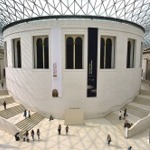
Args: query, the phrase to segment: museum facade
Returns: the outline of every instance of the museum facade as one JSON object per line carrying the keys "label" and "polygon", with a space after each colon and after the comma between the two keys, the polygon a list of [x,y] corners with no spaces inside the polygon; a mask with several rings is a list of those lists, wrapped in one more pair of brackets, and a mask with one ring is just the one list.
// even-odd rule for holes
{"label": "museum facade", "polygon": [[57,118],[64,118],[64,111],[70,108],[80,109],[84,112],[85,118],[97,118],[103,116],[112,110],[120,108],[128,102],[132,101],[139,92],[141,83],[142,46],[144,31],[142,27],[134,23],[125,20],[102,17],[94,17],[90,16],[86,17],[82,16],[70,17],[54,17],[27,19],[19,22],[15,22],[6,26],[3,31],[4,43],[7,61],[6,72],[6,83],[8,92],[12,95],[15,100],[21,103],[31,110],[39,112],[46,116],[50,114]]}

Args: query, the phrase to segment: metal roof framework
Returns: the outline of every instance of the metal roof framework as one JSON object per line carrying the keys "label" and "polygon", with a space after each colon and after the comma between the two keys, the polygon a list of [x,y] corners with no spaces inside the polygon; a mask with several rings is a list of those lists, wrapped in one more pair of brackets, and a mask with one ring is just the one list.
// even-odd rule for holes
{"label": "metal roof framework", "polygon": [[78,16],[84,15],[85,16],[97,16],[110,17],[117,18],[133,22],[144,27],[145,31],[144,42],[144,47],[146,48],[150,47],[150,0],[0,0],[0,31],[2,31],[2,28],[11,23],[22,20],[30,18],[45,16],[59,16],[57,15],[63,16],[67,15]]}

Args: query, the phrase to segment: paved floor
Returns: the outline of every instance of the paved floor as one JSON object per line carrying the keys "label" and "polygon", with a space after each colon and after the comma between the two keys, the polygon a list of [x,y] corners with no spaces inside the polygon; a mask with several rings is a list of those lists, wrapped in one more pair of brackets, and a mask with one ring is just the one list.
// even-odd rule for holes
{"label": "paved floor", "polygon": [[[36,126],[34,128],[35,132],[38,128],[41,130],[41,137],[40,141],[37,140],[37,136],[35,136],[35,141],[33,142],[30,135],[30,142],[17,141],[16,142],[14,137],[2,131],[0,131],[0,149],[21,150],[127,150],[128,146],[132,145],[133,149],[134,150],[150,150],[150,145],[148,142],[149,133],[148,130],[147,130],[140,134],[129,139],[125,139],[124,137],[116,127],[109,123],[106,119],[102,118],[98,119],[85,120],[85,125],[72,126],[69,126],[69,133],[67,136],[65,133],[65,129],[64,120],[59,120],[55,119],[52,121],[47,120],[49,119],[45,119],[40,123]],[[112,142],[110,146],[108,146],[106,142],[106,138],[108,133],[110,134],[112,138]],[[62,124],[62,134],[58,136],[57,130],[58,124]]]}
{"label": "paved floor", "polygon": [[[100,118],[98,119],[92,119],[86,120],[84,125],[69,126],[69,133],[67,136],[65,133],[65,129],[64,120],[59,120],[55,119],[52,121],[47,120],[49,119],[45,119],[38,124],[38,125],[33,128],[35,132],[39,128],[41,131],[41,137],[40,141],[37,140],[37,136],[35,136],[35,140],[34,143],[31,139],[31,134],[30,137],[30,142],[16,141],[15,140],[14,136],[12,136],[0,130],[0,150],[54,150],[127,150],[127,147],[131,145],[133,148],[133,150],[150,150],[149,137],[149,130],[145,130],[145,131],[129,139],[125,139],[123,135],[121,134],[119,129],[111,124],[104,118]],[[110,134],[112,138],[112,142],[110,146],[107,145],[107,143],[106,138],[108,134]],[[57,129],[57,128],[60,123],[62,126],[62,134],[58,136]]]}

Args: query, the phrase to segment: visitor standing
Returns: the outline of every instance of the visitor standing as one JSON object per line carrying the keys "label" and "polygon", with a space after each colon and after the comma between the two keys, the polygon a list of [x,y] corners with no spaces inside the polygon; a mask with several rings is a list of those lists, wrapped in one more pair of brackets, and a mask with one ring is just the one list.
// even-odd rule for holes
{"label": "visitor standing", "polygon": [[4,100],[3,104],[5,110],[6,108],[6,102]]}
{"label": "visitor standing", "polygon": [[122,112],[120,110],[119,115],[119,120],[123,119],[122,118]]}
{"label": "visitor standing", "polygon": [[30,111],[28,111],[28,117],[31,118]]}
{"label": "visitor standing", "polygon": [[125,108],[124,111],[124,119],[126,119],[127,113],[127,108]]}
{"label": "visitor standing", "polygon": [[34,141],[34,130],[32,128],[31,132],[31,136],[33,141]]}
{"label": "visitor standing", "polygon": [[51,116],[50,114],[49,121],[53,120],[52,114]]}
{"label": "visitor standing", "polygon": [[69,128],[67,124],[66,129],[66,135],[68,135]]}
{"label": "visitor standing", "polygon": [[1,81],[2,89],[4,86],[3,81],[2,83]]}
{"label": "visitor standing", "polygon": [[132,146],[131,146],[127,149],[130,150],[132,149]]}
{"label": "visitor standing", "polygon": [[60,136],[61,132],[61,124],[59,124],[58,129],[58,133]]}
{"label": "visitor standing", "polygon": [[27,130],[25,134],[27,142],[29,142],[29,132]]}
{"label": "visitor standing", "polygon": [[27,115],[27,111],[25,110],[24,110],[24,115],[25,119]]}
{"label": "visitor standing", "polygon": [[108,134],[107,139],[108,144],[109,146],[111,142],[111,138],[110,134]]}
{"label": "visitor standing", "polygon": [[37,131],[38,140],[40,140],[40,130],[38,128]]}

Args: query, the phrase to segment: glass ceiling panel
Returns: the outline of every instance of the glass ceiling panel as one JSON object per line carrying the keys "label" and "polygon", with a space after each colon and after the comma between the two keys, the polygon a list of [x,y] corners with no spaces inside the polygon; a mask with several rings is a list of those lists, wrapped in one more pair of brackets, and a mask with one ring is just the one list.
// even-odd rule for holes
{"label": "glass ceiling panel", "polygon": [[111,17],[118,18],[134,22],[144,27],[146,30],[144,41],[146,47],[150,46],[150,14],[150,0],[0,0],[0,28],[2,28],[8,24],[19,20],[36,17],[42,16],[57,15],[84,15],[86,16],[91,15],[98,16]]}

